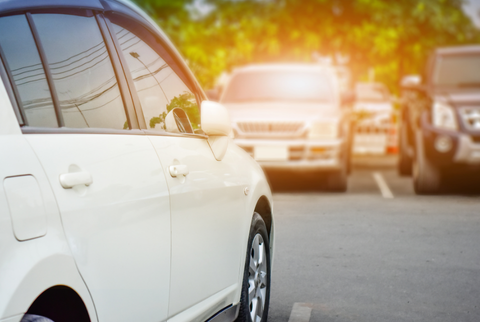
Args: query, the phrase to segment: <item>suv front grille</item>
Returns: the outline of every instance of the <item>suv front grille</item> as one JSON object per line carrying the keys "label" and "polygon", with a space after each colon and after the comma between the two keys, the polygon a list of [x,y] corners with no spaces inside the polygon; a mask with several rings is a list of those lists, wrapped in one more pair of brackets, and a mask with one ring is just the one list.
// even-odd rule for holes
{"label": "suv front grille", "polygon": [[480,130],[480,107],[465,107],[460,109],[460,114],[463,122],[465,126],[468,130]]}
{"label": "suv front grille", "polygon": [[237,122],[238,129],[246,134],[269,135],[267,134],[280,135],[292,135],[296,134],[304,127],[304,123],[300,121],[250,121],[246,122]]}

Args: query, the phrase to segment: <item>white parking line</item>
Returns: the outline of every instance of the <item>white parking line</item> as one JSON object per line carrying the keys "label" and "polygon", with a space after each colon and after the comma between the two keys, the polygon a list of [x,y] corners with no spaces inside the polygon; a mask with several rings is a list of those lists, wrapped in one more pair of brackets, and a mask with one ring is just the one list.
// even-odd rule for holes
{"label": "white parking line", "polygon": [[289,320],[288,322],[309,322],[311,315],[312,308],[308,307],[307,304],[303,303],[294,303]]}
{"label": "white parking line", "polygon": [[378,186],[383,197],[389,199],[394,198],[393,194],[389,188],[381,173],[377,172],[373,172],[372,174]]}

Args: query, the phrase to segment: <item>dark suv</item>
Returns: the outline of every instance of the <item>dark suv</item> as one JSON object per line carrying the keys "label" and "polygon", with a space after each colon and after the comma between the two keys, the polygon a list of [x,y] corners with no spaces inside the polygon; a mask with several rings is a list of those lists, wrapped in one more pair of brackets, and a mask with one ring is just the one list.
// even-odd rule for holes
{"label": "dark suv", "polygon": [[401,82],[404,91],[401,117],[402,123],[400,130],[400,154],[398,168],[401,175],[413,174],[415,193],[420,194],[426,194],[438,192],[442,182],[442,178],[447,172],[452,173],[480,170],[480,46],[460,46],[437,49],[429,59],[423,77],[408,76]]}

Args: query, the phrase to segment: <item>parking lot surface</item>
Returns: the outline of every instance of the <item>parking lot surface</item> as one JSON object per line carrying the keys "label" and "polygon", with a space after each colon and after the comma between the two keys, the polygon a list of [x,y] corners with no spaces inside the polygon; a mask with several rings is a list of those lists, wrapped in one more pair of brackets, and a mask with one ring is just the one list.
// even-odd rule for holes
{"label": "parking lot surface", "polygon": [[452,182],[445,193],[434,196],[418,196],[414,194],[411,178],[399,177],[394,169],[395,157],[382,158],[356,158],[349,182],[349,190],[346,194],[326,193],[316,179],[307,175],[282,174],[276,173],[269,175],[274,191],[276,222],[276,241],[269,322],[388,321],[480,321],[480,196],[478,178],[471,178],[466,186],[461,187],[459,182]]}

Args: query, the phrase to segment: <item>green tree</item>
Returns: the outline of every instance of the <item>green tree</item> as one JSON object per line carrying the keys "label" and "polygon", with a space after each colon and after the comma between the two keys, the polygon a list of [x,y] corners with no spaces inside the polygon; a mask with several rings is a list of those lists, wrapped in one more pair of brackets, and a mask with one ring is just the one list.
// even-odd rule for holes
{"label": "green tree", "polygon": [[393,89],[397,86],[399,77],[408,73],[418,73],[430,51],[436,47],[480,42],[479,32],[461,10],[462,0],[404,0],[400,1],[380,0],[204,0],[203,4],[214,9],[202,15],[195,12],[194,1],[136,0],[139,4],[148,10],[172,39],[186,59],[202,85],[207,88],[213,86],[216,77],[223,71],[249,63],[279,61],[296,61],[309,62],[314,60],[313,54],[330,55],[342,54],[349,57],[349,66],[358,79],[366,77],[369,68],[374,68],[378,80],[384,82]]}

